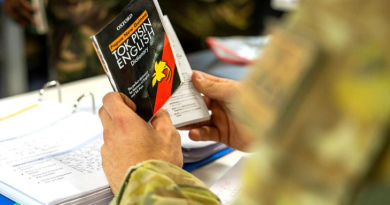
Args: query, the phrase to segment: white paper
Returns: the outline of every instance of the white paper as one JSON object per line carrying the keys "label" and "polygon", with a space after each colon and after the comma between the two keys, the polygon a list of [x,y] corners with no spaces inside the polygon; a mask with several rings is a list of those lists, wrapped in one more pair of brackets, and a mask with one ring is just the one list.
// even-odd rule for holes
{"label": "white paper", "polygon": [[222,203],[222,204],[227,205],[233,204],[233,203],[240,193],[242,187],[241,180],[241,170],[243,158],[241,158],[229,171],[210,188],[211,191],[217,195],[220,199]]}
{"label": "white paper", "polygon": [[[40,122],[42,118],[36,116],[35,120],[29,123],[37,125],[39,129],[33,129],[32,133],[28,132],[21,135],[3,136],[0,139],[0,192],[14,199],[18,199],[19,203],[32,205],[37,204],[52,204],[89,194],[102,189],[109,188],[101,165],[100,148],[103,143],[102,136],[102,128],[98,117],[89,113],[83,112],[64,115],[58,114],[51,114],[60,118],[54,121],[43,123]],[[20,118],[30,118],[32,113],[26,113],[16,117],[21,121],[26,121]],[[14,121],[17,122],[13,127],[17,129],[19,125],[19,121]]]}
{"label": "white paper", "polygon": [[[20,106],[19,110],[12,110],[12,112],[6,114],[1,116],[4,120],[0,121],[0,141],[11,138],[29,134],[34,132],[44,127],[56,122],[62,118],[70,115],[72,111],[70,105],[63,105],[58,103],[48,102],[36,104],[26,104],[29,106]],[[25,110],[21,112],[20,110]]]}
{"label": "white paper", "polygon": [[170,113],[171,119],[175,127],[179,127],[203,121],[209,120],[210,118],[207,107],[202,97],[198,91],[194,87],[191,80],[192,72],[190,65],[187,59],[183,49],[177,36],[167,16],[164,16],[164,27],[169,37],[170,42],[178,64],[178,71],[179,71],[183,81],[183,84],[174,94],[162,108],[165,109]]}

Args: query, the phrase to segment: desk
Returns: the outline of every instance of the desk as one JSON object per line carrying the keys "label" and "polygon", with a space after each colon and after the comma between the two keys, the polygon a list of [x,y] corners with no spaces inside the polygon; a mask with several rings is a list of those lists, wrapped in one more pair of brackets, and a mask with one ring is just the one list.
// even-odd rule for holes
{"label": "desk", "polygon": [[[100,76],[94,77],[62,85],[62,97],[63,103],[71,106],[78,97],[83,93],[89,91],[94,93],[96,101],[96,109],[100,108],[102,105],[102,99],[105,94],[113,91],[105,74]],[[205,182],[206,185],[210,187],[232,167],[241,157],[244,153],[237,151],[235,151],[215,161],[192,172],[196,176],[200,179]],[[218,76],[229,77],[228,75],[232,74],[236,79],[244,76],[245,68],[235,66],[229,67],[229,65],[219,62],[211,56],[212,55],[209,51],[205,51],[189,56],[190,63],[194,61],[200,70],[211,73]],[[38,91],[31,92],[11,97],[0,99],[0,116],[2,116],[6,113],[25,107],[27,102],[36,102],[38,98]],[[45,99],[57,100],[57,93],[54,87],[45,92]],[[91,103],[86,99],[81,102],[79,106],[79,110],[91,111]],[[201,60],[200,56],[208,57],[208,60]],[[226,69],[221,69],[221,65],[225,66]],[[224,72],[228,69],[228,73]]]}

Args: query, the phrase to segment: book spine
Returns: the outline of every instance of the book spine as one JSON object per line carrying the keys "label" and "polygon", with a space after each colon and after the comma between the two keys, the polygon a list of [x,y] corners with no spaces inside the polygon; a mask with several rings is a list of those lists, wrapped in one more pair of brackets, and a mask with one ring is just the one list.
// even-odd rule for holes
{"label": "book spine", "polygon": [[171,49],[174,54],[174,58],[176,66],[176,69],[178,69],[178,74],[181,82],[184,82],[183,77],[181,71],[180,73],[179,63],[176,56],[176,52],[175,52],[173,44],[171,38],[173,37],[168,33],[166,28],[167,28],[164,18],[164,16],[161,8],[158,2],[158,0],[153,0],[155,6],[157,11],[162,25],[167,36],[168,40],[170,43]]}
{"label": "book spine", "polygon": [[102,53],[98,42],[95,35],[90,39],[92,40],[92,44],[96,52],[104,70],[114,90],[114,91],[118,92],[118,90],[114,80],[111,74],[107,63]]}

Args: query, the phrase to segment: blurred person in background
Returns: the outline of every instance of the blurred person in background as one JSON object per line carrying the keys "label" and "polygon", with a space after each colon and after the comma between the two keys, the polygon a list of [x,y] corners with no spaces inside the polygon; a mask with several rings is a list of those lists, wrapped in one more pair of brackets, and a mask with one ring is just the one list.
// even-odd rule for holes
{"label": "blurred person in background", "polygon": [[[55,0],[57,1],[47,0],[47,17],[50,23],[48,37],[48,50],[43,52],[50,52],[49,66],[56,74],[56,78],[62,82],[67,82],[97,75],[104,72],[89,39],[93,35],[97,32],[113,19],[130,1],[128,0],[87,0],[83,1],[77,0]],[[212,35],[217,36],[244,35],[257,35],[261,32],[263,23],[267,16],[280,16],[282,12],[277,12],[271,9],[269,0],[264,1],[246,0],[190,0],[186,1],[178,0],[159,0],[164,13],[168,15],[182,42],[186,52],[192,52],[207,48],[204,41],[205,38]],[[6,11],[9,15],[23,26],[27,26],[33,23],[33,14],[36,8],[32,7],[30,1],[26,0],[5,0],[5,7]],[[29,48],[29,56],[35,56],[34,52],[37,48]],[[28,43],[29,47],[36,47],[40,45],[36,43]]]}
{"label": "blurred person in background", "polygon": [[[219,78],[195,71],[192,80],[197,90],[204,94],[206,103],[212,112],[211,120],[182,128],[190,130],[189,137],[197,141],[211,140],[224,143],[236,149],[254,153],[247,161],[243,175],[244,187],[236,204],[251,205],[381,205],[390,204],[390,42],[388,38],[390,34],[390,2],[381,0],[362,1],[358,0],[306,0],[301,3],[300,8],[282,21],[269,26],[269,32],[272,36],[270,42],[257,62],[251,66],[252,72],[244,83]],[[111,93],[105,96],[99,113],[104,129],[104,144],[101,149],[103,168],[115,196],[111,204],[221,204],[218,198],[199,179],[181,169],[183,161],[180,143],[180,136],[172,124],[166,111],[159,111],[149,125],[136,115],[134,103],[123,94]]]}
{"label": "blurred person in background", "polygon": [[241,35],[245,36],[252,35],[259,35],[263,32],[265,23],[269,18],[278,18],[282,16],[283,12],[272,9],[270,0],[188,0],[184,1],[180,0],[159,0],[163,12],[167,14],[186,52],[193,52],[207,48],[205,41],[207,37],[212,36],[223,37],[235,35]]}
{"label": "blurred person in background", "polygon": [[[50,23],[48,36],[47,40],[48,44],[49,67],[54,70],[57,79],[61,82],[67,82],[93,76],[104,73],[102,69],[99,61],[91,44],[89,37],[93,35],[116,16],[120,12],[124,5],[119,1],[105,1],[89,0],[83,1],[58,0],[54,1],[47,1],[47,17]],[[27,26],[34,23],[33,16],[35,9],[28,0],[5,0],[5,6],[6,12],[23,26]]]}

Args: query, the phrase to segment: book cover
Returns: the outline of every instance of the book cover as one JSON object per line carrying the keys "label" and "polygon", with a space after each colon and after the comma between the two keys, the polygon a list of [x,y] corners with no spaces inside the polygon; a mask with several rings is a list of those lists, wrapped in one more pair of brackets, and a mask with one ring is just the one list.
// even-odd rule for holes
{"label": "book cover", "polygon": [[98,33],[91,37],[92,43],[99,57],[109,79],[115,91],[124,93],[137,105],[137,114],[146,121],[149,121],[152,117],[166,102],[174,92],[178,89],[182,82],[181,77],[178,71],[175,58],[170,44],[169,39],[162,22],[162,16],[160,8],[156,0],[133,0],[127,6],[117,17]]}

